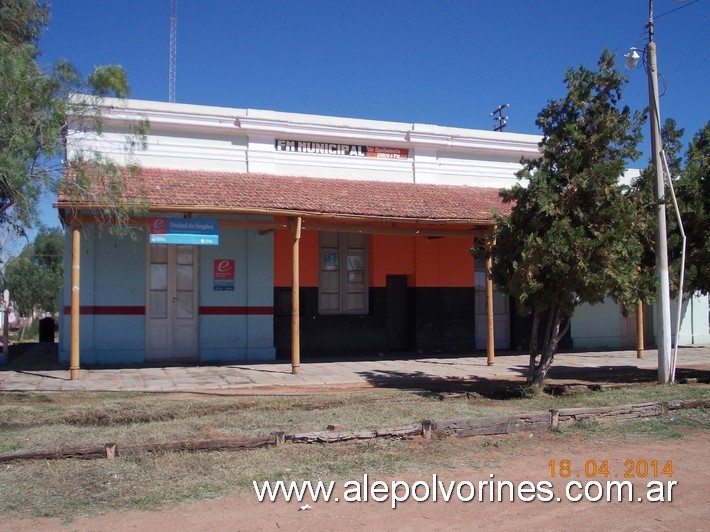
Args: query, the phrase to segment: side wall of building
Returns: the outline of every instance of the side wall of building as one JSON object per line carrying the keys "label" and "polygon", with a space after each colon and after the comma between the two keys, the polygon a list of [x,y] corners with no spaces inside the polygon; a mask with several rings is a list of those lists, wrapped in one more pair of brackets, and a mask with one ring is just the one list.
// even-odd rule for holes
{"label": "side wall of building", "polygon": [[[273,234],[260,232],[256,229],[226,228],[220,230],[219,246],[198,246],[198,360],[203,361],[268,360],[274,359],[273,323]],[[148,236],[144,230],[137,230],[134,238],[117,238],[95,225],[86,225],[81,229],[80,286],[80,361],[82,365],[141,364],[146,361],[146,321]],[[71,274],[65,276],[60,317],[59,361],[68,364],[70,355],[70,334]],[[233,290],[222,290],[215,281],[215,261],[233,260],[235,268]],[[65,272],[71,272],[72,237],[69,229],[65,238]]]}
{"label": "side wall of building", "polygon": [[[219,246],[201,246],[200,251],[200,344],[200,361],[259,360],[274,359],[273,333],[273,233],[262,233],[257,229],[226,229],[222,233]],[[216,289],[214,272],[215,261],[234,260],[235,268],[234,291]]]}
{"label": "side wall of building", "polygon": [[[710,315],[709,302],[709,298],[707,295],[695,294],[693,297],[683,302],[681,314],[681,327],[679,333],[679,345],[691,345],[706,344],[710,343],[710,332],[708,324]],[[672,322],[675,323],[676,311],[677,307],[674,301],[671,311]]]}
{"label": "side wall of building", "polygon": [[[129,238],[117,238],[95,225],[86,225],[80,229],[81,248],[80,257],[80,352],[82,364],[119,364],[142,363],[144,359],[145,344],[146,252],[145,235],[138,232],[136,241]],[[59,361],[69,363],[70,322],[72,255],[72,231],[68,228],[65,238],[65,276],[60,318],[59,349]]]}
{"label": "side wall of building", "polygon": [[[472,352],[475,348],[475,310],[474,261],[469,251],[473,242],[466,238],[446,238],[428,239],[424,237],[370,234],[368,238],[368,311],[362,314],[350,315],[333,315],[319,312],[319,238],[317,232],[304,231],[301,241],[300,283],[301,349],[303,354],[319,356],[375,354],[389,351],[448,352]],[[274,278],[275,317],[275,346],[278,357],[287,357],[290,352],[291,280],[291,233],[277,230],[275,237]]]}
{"label": "side wall of building", "polygon": [[[632,348],[636,347],[636,315],[633,311],[626,317],[622,314],[620,305],[608,297],[604,302],[596,305],[580,305],[576,310],[572,320],[571,329],[572,342],[575,349],[611,349]],[[697,294],[684,301],[681,314],[681,325],[679,333],[679,345],[696,345],[710,343],[710,335],[708,323],[708,295]],[[656,306],[644,306],[644,338],[646,346],[656,346]],[[671,309],[672,333],[673,343],[675,343],[676,306],[674,301]]]}

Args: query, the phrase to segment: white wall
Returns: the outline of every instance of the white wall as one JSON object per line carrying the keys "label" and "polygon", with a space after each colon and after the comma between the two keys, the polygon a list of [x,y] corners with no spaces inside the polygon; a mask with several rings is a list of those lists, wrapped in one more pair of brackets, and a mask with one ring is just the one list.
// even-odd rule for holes
{"label": "white wall", "polygon": [[571,334],[574,348],[584,349],[597,348],[620,348],[622,343],[621,338],[621,315],[619,305],[612,300],[608,298],[602,303],[594,305],[584,304],[577,307],[573,316],[571,326]]}
{"label": "white wall", "polygon": [[[576,310],[572,319],[571,332],[574,348],[586,349],[603,348],[619,348],[623,347],[622,319],[620,306],[608,297],[603,303],[595,305],[580,305]],[[691,298],[684,301],[682,309],[679,345],[697,345],[710,343],[710,331],[708,323],[709,307],[708,296],[697,294]],[[655,342],[657,327],[656,321],[657,309],[655,305],[652,309],[653,316],[649,320],[645,320],[646,324],[652,323],[652,335]],[[673,301],[671,311],[673,344],[675,345],[676,305]]]}
{"label": "white wall", "polygon": [[[418,124],[400,123],[244,109],[235,109],[133,100],[124,101],[105,99],[104,135],[100,138],[84,130],[85,126],[79,123],[71,124],[68,137],[69,156],[82,151],[98,151],[122,164],[127,162],[125,137],[130,121],[147,119],[150,124],[146,150],[133,153],[131,157],[145,167],[178,168],[331,178],[408,182],[475,186],[499,188],[515,183],[521,157],[535,157],[538,153],[539,136]],[[275,149],[276,139],[340,143],[408,149],[407,159],[383,159],[345,155],[283,152]]]}
{"label": "white wall", "polygon": [[[679,333],[679,345],[689,345],[706,344],[710,343],[710,333],[708,325],[709,317],[709,304],[707,295],[696,294],[695,296],[683,302],[681,313],[681,327]],[[677,306],[674,300],[671,310],[671,314],[673,333],[673,342],[675,345],[675,335]]]}

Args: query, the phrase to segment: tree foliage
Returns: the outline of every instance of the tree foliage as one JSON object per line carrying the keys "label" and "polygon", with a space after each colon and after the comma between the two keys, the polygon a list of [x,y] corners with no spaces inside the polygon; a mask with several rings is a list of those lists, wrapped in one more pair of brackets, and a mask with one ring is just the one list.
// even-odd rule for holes
{"label": "tree foliage", "polygon": [[[710,120],[703,128],[695,134],[686,152],[685,166],[676,185],[683,223],[687,238],[687,258],[684,291],[688,293],[699,291],[705,294],[710,293]],[[673,261],[674,270],[678,270],[680,253],[679,242],[671,240],[670,251]]]}
{"label": "tree foliage", "polygon": [[[37,203],[43,191],[56,187],[64,167],[62,159],[71,166],[75,161],[66,161],[65,135],[68,121],[91,122],[93,130],[100,131],[101,114],[99,104],[105,96],[127,97],[128,89],[125,73],[121,67],[114,65],[97,67],[85,80],[72,64],[63,59],[47,70],[40,63],[41,52],[38,47],[38,41],[49,19],[49,8],[46,3],[35,0],[3,0],[0,13],[0,224],[10,224],[18,234],[23,234],[37,222]],[[93,178],[99,182],[98,186],[90,187],[84,182],[80,191],[91,198],[94,202],[111,206],[115,220],[125,218],[126,203],[123,199],[120,186],[108,187],[102,185],[102,176],[116,176],[115,166],[93,154],[81,153],[74,156],[86,167],[90,167]],[[144,139],[147,124],[142,122],[133,132]],[[127,153],[138,145],[127,143]],[[83,98],[75,98],[76,94],[85,94]]]}
{"label": "tree foliage", "polygon": [[[657,218],[656,207],[657,203],[655,190],[656,170],[652,162],[648,167],[642,170],[638,178],[633,181],[628,196],[630,201],[634,204],[637,215],[637,222],[640,228],[639,239],[643,244],[645,249],[639,270],[639,299],[646,303],[651,303],[657,300],[658,278],[655,261],[656,253],[655,247],[657,236]],[[684,133],[684,129],[678,129],[676,122],[668,118],[661,128],[662,142],[671,174],[675,177],[679,176],[681,171],[681,159],[680,155],[682,148],[681,138]],[[678,243],[678,229],[670,192],[667,187],[665,194],[667,213],[667,235],[673,235],[674,242]],[[677,289],[678,279],[677,270],[670,268],[670,280],[673,290]]]}
{"label": "tree foliage", "polygon": [[13,45],[34,44],[38,41],[50,16],[48,5],[34,0],[4,0],[0,6],[0,33],[2,40]]}
{"label": "tree foliage", "polygon": [[[662,138],[664,151],[676,195],[685,233],[687,237],[684,294],[699,292],[710,293],[710,270],[707,266],[710,262],[710,122],[694,136],[683,157],[683,146],[681,139],[685,131],[678,128],[674,119],[667,119],[662,126]],[[630,196],[636,205],[640,223],[645,223],[647,229],[639,236],[645,243],[647,250],[643,261],[645,276],[651,278],[654,284],[641,295],[645,302],[653,301],[656,295],[655,256],[656,226],[654,183],[655,177],[655,167],[651,163],[634,182]],[[667,212],[667,232],[671,290],[677,294],[679,289],[682,248],[682,237],[678,224],[670,190],[667,185],[665,192]]]}
{"label": "tree foliage", "polygon": [[575,307],[582,303],[599,303],[610,294],[626,305],[634,305],[638,296],[637,275],[644,249],[638,238],[640,230],[633,204],[628,201],[619,182],[628,161],[638,158],[637,145],[641,137],[642,116],[620,105],[625,80],[614,67],[614,55],[604,50],[595,71],[582,67],[567,70],[565,80],[568,92],[564,98],[552,101],[538,114],[537,123],[544,135],[540,144],[541,156],[536,159],[523,159],[518,178],[528,182],[500,192],[504,201],[513,205],[510,217],[498,217],[492,279],[516,300],[519,309],[532,314],[528,383],[540,385],[547,374],[560,340],[566,334]]}
{"label": "tree foliage", "polygon": [[58,309],[58,296],[62,286],[63,272],[63,238],[61,228],[41,228],[33,243],[26,246],[19,256],[10,259],[5,266],[3,285],[9,290],[11,299],[19,313],[24,316],[31,316],[35,311],[40,312],[56,313]]}

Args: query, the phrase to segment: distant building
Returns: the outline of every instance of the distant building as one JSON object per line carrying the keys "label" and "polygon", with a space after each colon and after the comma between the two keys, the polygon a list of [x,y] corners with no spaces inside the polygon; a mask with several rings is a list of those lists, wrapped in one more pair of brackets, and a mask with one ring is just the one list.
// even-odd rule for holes
{"label": "distant building", "polygon": [[[68,134],[68,152],[91,147],[123,164],[123,143],[127,121],[145,116],[151,122],[147,150],[136,154],[142,167],[140,182],[125,172],[130,189],[144,194],[149,206],[149,217],[134,222],[142,228],[138,241],[113,238],[96,224],[89,205],[76,204],[59,197],[58,208],[67,225],[66,272],[71,272],[73,235],[80,239],[80,351],[82,364],[142,363],[181,358],[197,361],[269,360],[292,357],[296,341],[304,356],[351,356],[384,353],[466,353],[487,348],[487,330],[492,321],[497,350],[524,345],[530,329],[503,294],[494,292],[492,309],[486,305],[486,269],[472,258],[469,249],[491,232],[493,211],[508,212],[497,191],[515,183],[521,157],[537,156],[539,136],[265,111],[134,101],[107,101],[104,134],[101,140],[78,124]],[[635,342],[617,305],[609,304],[580,309],[571,326],[571,345],[583,347],[621,347]],[[708,342],[707,297],[691,301],[681,336],[686,343]],[[71,285],[66,277],[60,335],[60,360],[68,362],[70,349]],[[704,325],[693,317],[705,311]]]}

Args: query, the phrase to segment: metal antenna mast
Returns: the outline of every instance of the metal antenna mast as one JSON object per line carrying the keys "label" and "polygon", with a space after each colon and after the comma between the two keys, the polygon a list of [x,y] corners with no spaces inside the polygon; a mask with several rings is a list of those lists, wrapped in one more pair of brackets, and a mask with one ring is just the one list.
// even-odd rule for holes
{"label": "metal antenna mast", "polygon": [[503,131],[507,124],[508,116],[504,116],[503,113],[504,110],[510,106],[506,103],[499,106],[497,109],[490,113],[490,114],[497,123],[498,124],[494,127],[494,131]]}
{"label": "metal antenna mast", "polygon": [[176,42],[177,20],[177,0],[171,0],[170,32],[169,66],[169,93],[168,100],[171,104],[175,102],[176,63]]}

